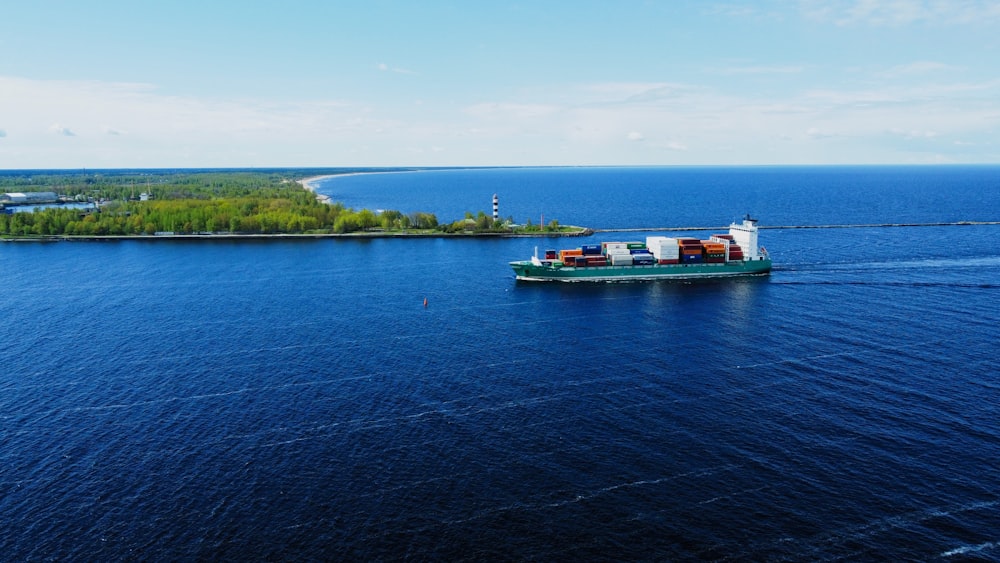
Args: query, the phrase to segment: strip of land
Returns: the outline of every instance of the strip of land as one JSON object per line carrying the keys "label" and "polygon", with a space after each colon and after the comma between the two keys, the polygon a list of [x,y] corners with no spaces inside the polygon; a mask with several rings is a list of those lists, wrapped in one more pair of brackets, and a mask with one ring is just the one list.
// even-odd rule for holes
{"label": "strip of land", "polygon": [[[528,236],[572,236],[590,232],[582,228],[559,225],[555,219],[547,225],[517,225],[510,221],[498,221],[483,211],[443,223],[432,213],[420,211],[350,209],[317,190],[323,180],[347,175],[412,172],[416,169],[323,169],[199,170],[0,171],[0,240],[27,240],[31,241],[135,239],[144,240],[189,239],[193,240],[267,238],[302,239],[336,237],[373,238],[379,237]],[[42,191],[56,203],[23,209],[17,198],[25,199],[21,192]]]}

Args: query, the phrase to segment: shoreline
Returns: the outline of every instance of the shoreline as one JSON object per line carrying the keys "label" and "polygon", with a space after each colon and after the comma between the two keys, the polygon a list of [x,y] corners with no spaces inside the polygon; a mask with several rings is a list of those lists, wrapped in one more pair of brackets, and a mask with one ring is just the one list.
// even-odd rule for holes
{"label": "shoreline", "polygon": [[321,175],[305,178],[297,181],[305,190],[311,192],[321,203],[332,204],[332,199],[328,196],[316,193],[316,187],[315,183],[328,178],[339,176],[340,175]]}
{"label": "shoreline", "polygon": [[[161,234],[105,235],[54,235],[0,236],[0,243],[32,242],[37,243],[66,242],[100,242],[113,241],[196,240],[200,241],[213,240],[225,241],[244,240],[266,240],[355,239],[399,238],[553,238],[588,236],[596,232],[590,228],[570,225],[563,227],[571,230],[556,232],[536,232],[526,233],[492,232],[477,233],[473,232],[407,231],[376,231],[341,233],[253,233],[209,232],[185,234],[165,233]],[[326,179],[367,174],[390,174],[422,171],[418,170],[367,171],[349,172],[338,174],[325,174],[294,180],[307,191],[313,193],[319,203],[331,204],[335,203],[330,196],[316,193],[317,184]]]}
{"label": "shoreline", "polygon": [[462,233],[424,232],[391,232],[379,231],[344,233],[259,233],[238,234],[230,233],[206,234],[123,235],[59,235],[20,237],[0,237],[0,243],[30,242],[34,243],[63,242],[144,241],[167,241],[190,240],[204,241],[277,240],[358,239],[397,238],[437,239],[444,238],[554,238],[588,236],[594,233],[592,229],[581,227],[574,227],[574,231],[554,233]]}
{"label": "shoreline", "polygon": [[401,173],[420,172],[420,170],[392,170],[388,171],[372,171],[350,172],[339,174],[330,174],[314,176],[295,181],[306,190],[312,192],[321,203],[332,204],[334,203],[330,197],[316,192],[317,187],[317,183],[330,178],[335,178],[373,174],[390,174]]}

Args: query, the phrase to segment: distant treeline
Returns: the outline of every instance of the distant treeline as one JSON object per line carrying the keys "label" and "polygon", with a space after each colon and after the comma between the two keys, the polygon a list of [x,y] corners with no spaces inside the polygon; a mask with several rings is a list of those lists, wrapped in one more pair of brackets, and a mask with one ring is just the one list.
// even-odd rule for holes
{"label": "distant treeline", "polygon": [[[480,212],[476,218],[467,212],[466,219],[441,225],[433,213],[419,212],[354,210],[337,203],[321,203],[313,193],[303,188],[298,180],[316,175],[369,171],[365,169],[277,169],[273,170],[183,170],[75,172],[65,171],[0,171],[0,192],[54,191],[66,200],[101,202],[96,211],[65,208],[40,209],[32,213],[0,214],[0,235],[30,236],[82,235],[87,236],[152,234],[167,232],[179,234],[215,233],[256,234],[300,233],[348,233],[376,230],[422,230],[490,232],[510,228]],[[149,201],[139,201],[144,192]],[[554,221],[549,227],[559,228]]]}

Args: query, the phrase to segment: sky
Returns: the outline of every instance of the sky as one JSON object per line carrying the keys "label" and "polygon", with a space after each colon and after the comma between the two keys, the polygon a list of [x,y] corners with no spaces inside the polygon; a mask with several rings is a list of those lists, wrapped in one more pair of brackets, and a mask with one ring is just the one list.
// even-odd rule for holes
{"label": "sky", "polygon": [[541,0],[521,1],[257,0],[36,0],[0,3],[0,169],[49,168],[707,165],[1000,163],[1000,0],[831,0],[827,1]]}

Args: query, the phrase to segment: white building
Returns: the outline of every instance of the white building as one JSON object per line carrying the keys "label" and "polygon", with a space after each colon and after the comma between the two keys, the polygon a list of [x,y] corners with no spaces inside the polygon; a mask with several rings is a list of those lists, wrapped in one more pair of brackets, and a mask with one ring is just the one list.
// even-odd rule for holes
{"label": "white building", "polygon": [[53,203],[58,201],[58,195],[53,192],[29,192],[25,193],[15,192],[0,194],[0,202],[12,204]]}

